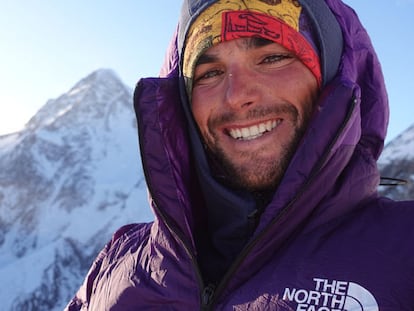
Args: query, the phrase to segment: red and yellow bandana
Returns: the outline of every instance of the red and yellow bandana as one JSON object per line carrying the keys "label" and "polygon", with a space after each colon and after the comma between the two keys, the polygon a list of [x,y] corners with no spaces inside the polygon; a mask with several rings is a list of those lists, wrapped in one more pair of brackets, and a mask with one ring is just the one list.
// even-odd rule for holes
{"label": "red and yellow bandana", "polygon": [[301,34],[299,21],[302,9],[298,1],[291,0],[219,0],[209,7],[198,16],[191,26],[187,34],[183,62],[183,72],[185,77],[191,81],[197,59],[209,48],[216,44],[234,39],[246,37],[260,37],[270,40],[283,46],[294,53],[312,72],[320,85],[322,81],[319,57],[315,50],[305,37]]}

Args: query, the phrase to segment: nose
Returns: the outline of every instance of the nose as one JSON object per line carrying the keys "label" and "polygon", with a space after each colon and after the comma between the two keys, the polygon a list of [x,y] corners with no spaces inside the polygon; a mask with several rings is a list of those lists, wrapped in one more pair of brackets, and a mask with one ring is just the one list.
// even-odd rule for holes
{"label": "nose", "polygon": [[233,109],[241,109],[246,108],[256,103],[258,99],[259,94],[259,90],[256,83],[254,81],[254,74],[247,69],[241,66],[239,67],[233,67],[229,70],[226,78],[227,82],[227,86],[225,96],[225,103]]}

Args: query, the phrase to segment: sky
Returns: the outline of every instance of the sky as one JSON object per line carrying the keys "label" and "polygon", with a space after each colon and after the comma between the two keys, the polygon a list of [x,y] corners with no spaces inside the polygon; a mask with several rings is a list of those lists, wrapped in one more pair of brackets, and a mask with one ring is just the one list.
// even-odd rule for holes
{"label": "sky", "polygon": [[[0,135],[20,130],[29,119],[50,99],[56,98],[67,91],[80,80],[97,69],[106,68],[113,69],[125,84],[132,88],[141,77],[157,76],[180,13],[181,0],[160,0],[156,1],[130,0],[76,0],[64,1],[36,0],[0,0]],[[414,34],[414,0],[343,0],[354,8],[369,33],[382,65],[389,94],[391,114],[387,142],[399,134],[414,123],[414,104],[411,99],[414,86],[414,67],[413,62],[414,44],[412,39]]]}

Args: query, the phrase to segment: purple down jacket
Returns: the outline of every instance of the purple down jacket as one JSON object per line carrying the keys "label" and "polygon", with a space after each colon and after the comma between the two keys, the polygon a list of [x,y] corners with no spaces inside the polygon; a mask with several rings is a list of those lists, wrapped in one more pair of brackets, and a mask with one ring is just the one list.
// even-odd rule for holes
{"label": "purple down jacket", "polygon": [[338,0],[326,0],[341,27],[344,44],[338,72],[324,87],[318,103],[318,109],[271,202],[264,211],[254,232],[218,284],[212,286],[204,282],[198,264],[195,234],[203,220],[204,202],[199,180],[194,174],[197,158],[193,156],[180,92],[179,57],[177,41],[173,40],[160,78],[143,79],[138,83],[135,94],[135,106],[138,122],[142,160],[155,218],[153,223],[127,225],[117,232],[95,260],[81,288],[65,310],[123,311],[142,310],[231,310],[384,311],[414,310],[414,202],[395,202],[377,195],[379,176],[376,163],[382,149],[388,120],[388,103],[381,68],[368,36],[354,12]]}

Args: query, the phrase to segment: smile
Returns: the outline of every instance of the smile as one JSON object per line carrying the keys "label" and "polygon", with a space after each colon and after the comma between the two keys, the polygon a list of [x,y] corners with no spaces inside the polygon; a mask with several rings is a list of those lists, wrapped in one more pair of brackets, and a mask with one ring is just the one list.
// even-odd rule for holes
{"label": "smile", "polygon": [[239,140],[252,140],[262,136],[264,134],[271,131],[278,126],[281,122],[281,120],[270,120],[266,122],[265,122],[255,125],[247,127],[239,128],[234,128],[229,130],[229,133],[232,138]]}

